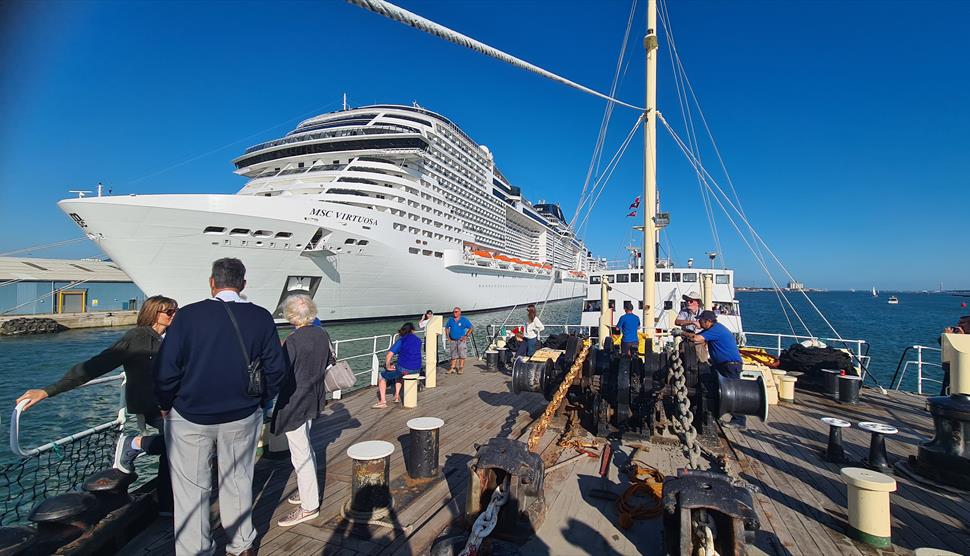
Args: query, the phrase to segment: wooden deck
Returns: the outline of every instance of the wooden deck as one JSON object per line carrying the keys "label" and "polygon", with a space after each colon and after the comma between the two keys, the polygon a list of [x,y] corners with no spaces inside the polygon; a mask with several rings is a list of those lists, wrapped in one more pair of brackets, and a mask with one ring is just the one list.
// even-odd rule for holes
{"label": "wooden deck", "polygon": [[[847,518],[846,486],[839,477],[841,466],[825,462],[819,453],[827,444],[828,426],[820,421],[821,416],[839,417],[854,424],[843,431],[847,456],[857,462],[867,456],[870,434],[856,427],[860,421],[875,421],[898,427],[899,434],[886,438],[890,464],[916,453],[918,445],[932,437],[932,419],[924,408],[926,397],[891,390],[886,396],[873,389],[863,389],[860,404],[855,406],[840,404],[816,393],[797,391],[795,405],[772,406],[767,424],[749,418],[747,430],[724,430],[742,470],[741,477],[762,491],[755,498],[763,529],[775,535],[780,542],[779,553],[792,555],[841,554],[850,555],[873,554],[877,551],[853,542],[843,534]],[[900,473],[895,473],[898,491],[891,495],[892,531],[895,553],[906,554],[919,547],[941,548],[960,553],[970,551],[970,496],[949,493],[914,481]]]}
{"label": "wooden deck", "polygon": [[[290,528],[277,527],[275,522],[292,507],[284,499],[297,490],[289,461],[262,460],[257,464],[255,524],[259,532],[259,554],[341,554],[389,554],[415,556],[428,553],[434,540],[449,531],[461,532],[455,521],[462,513],[468,476],[466,465],[478,445],[497,435],[519,437],[542,411],[546,402],[538,395],[512,395],[507,376],[470,366],[462,377],[439,374],[438,388],[421,392],[418,409],[373,410],[374,389],[362,391],[331,404],[312,429],[324,499],[319,519]],[[751,418],[747,431],[726,430],[722,443],[741,477],[761,491],[755,497],[761,525],[752,554],[817,555],[909,554],[917,547],[943,548],[960,553],[970,549],[970,496],[944,493],[896,474],[899,490],[892,495],[893,549],[879,552],[852,541],[843,534],[847,520],[845,486],[838,477],[839,466],[824,462],[819,454],[827,442],[827,427],[818,418],[831,415],[855,422],[870,420],[895,425],[901,432],[886,443],[892,461],[914,454],[919,443],[930,437],[931,421],[923,407],[925,398],[897,392],[886,395],[864,389],[861,405],[845,407],[813,393],[798,391],[796,405],[772,406],[767,424]],[[588,491],[599,486],[597,458],[578,457],[573,449],[561,450],[554,444],[559,432],[552,428],[539,447],[547,464],[567,462],[546,475],[546,517],[534,538],[519,547],[508,545],[503,553],[527,556],[660,554],[661,543],[660,519],[636,521],[630,529],[619,528],[615,503],[591,498]],[[344,450],[357,441],[383,439],[397,447],[391,462],[391,478],[400,489],[406,475],[403,454],[408,442],[406,420],[418,416],[438,416],[447,422],[441,433],[441,457],[445,478],[429,487],[414,488],[397,500],[391,519],[396,529],[348,524],[337,518],[350,493],[350,463]],[[129,545],[124,554],[157,555],[173,553],[171,525],[160,522]],[[687,463],[679,447],[648,443],[635,457],[671,476]],[[627,480],[616,472],[633,456],[631,447],[614,443],[616,450],[608,488],[619,494]],[[854,427],[844,431],[847,454],[856,461],[867,454],[869,434]]]}

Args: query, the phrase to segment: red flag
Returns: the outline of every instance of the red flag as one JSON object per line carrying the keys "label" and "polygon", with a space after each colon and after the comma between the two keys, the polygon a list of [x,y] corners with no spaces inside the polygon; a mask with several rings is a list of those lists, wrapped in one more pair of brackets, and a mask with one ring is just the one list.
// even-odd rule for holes
{"label": "red flag", "polygon": [[639,207],[640,203],[640,198],[638,195],[630,205],[629,208],[632,209],[636,209]]}
{"label": "red flag", "polygon": [[637,215],[637,211],[635,210],[633,211],[632,211],[626,216],[629,217],[634,217]]}

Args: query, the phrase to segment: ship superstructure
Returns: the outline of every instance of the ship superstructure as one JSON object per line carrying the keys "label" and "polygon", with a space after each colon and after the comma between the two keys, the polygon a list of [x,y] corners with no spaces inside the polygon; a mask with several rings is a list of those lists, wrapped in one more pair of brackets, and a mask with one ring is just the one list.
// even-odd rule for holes
{"label": "ship superstructure", "polygon": [[284,137],[252,146],[233,161],[237,173],[250,179],[236,195],[139,195],[79,198],[62,201],[59,206],[148,294],[166,294],[186,303],[207,297],[206,272],[213,259],[238,256],[249,268],[247,294],[250,299],[274,312],[286,294],[300,290],[315,296],[323,317],[332,320],[419,314],[429,307],[439,311],[457,305],[469,310],[489,309],[545,299],[560,299],[583,296],[592,258],[554,203],[531,203],[496,167],[492,153],[443,116],[417,106],[375,105],[326,114],[305,120]]}

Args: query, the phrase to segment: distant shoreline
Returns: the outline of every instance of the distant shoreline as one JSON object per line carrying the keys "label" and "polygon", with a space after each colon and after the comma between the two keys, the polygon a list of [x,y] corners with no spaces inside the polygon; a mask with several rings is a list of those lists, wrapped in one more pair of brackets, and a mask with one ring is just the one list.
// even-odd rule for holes
{"label": "distant shoreline", "polygon": [[[929,294],[934,294],[947,295],[961,297],[970,297],[970,290],[950,290],[941,292],[937,291],[907,290],[883,290],[883,293]],[[783,288],[782,291],[793,293],[795,292],[816,293],[868,293],[867,289],[847,290],[832,290],[813,288],[806,288],[799,290],[794,290]],[[774,288],[756,287],[737,287],[735,291],[748,293],[755,292],[774,292]]]}

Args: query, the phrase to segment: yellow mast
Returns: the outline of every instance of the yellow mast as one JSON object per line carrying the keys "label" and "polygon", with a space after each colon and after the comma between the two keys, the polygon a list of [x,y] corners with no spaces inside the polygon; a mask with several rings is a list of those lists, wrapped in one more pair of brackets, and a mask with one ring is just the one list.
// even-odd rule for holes
{"label": "yellow mast", "polygon": [[655,309],[656,234],[656,78],[658,47],[656,28],[656,0],[648,0],[647,17],[647,33],[644,39],[644,44],[646,51],[646,99],[644,121],[644,178],[643,213],[644,217],[643,234],[643,315],[642,322],[645,329],[647,340],[653,341],[655,337]]}

